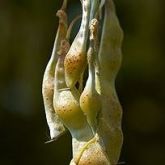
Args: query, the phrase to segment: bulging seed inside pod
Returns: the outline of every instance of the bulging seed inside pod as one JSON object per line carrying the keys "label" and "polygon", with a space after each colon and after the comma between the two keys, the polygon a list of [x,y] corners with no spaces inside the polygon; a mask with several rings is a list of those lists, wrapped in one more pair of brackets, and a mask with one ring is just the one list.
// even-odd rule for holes
{"label": "bulging seed inside pod", "polygon": [[97,34],[94,32],[96,32],[97,24],[97,20],[95,19],[91,21],[90,28],[90,46],[88,50],[87,56],[88,62],[88,77],[84,90],[81,95],[80,100],[80,105],[82,110],[86,116],[87,118],[87,120],[93,131],[94,135],[95,135],[97,127],[97,118],[98,114],[101,109],[101,100],[100,96],[97,92],[96,90],[95,71],[95,66],[96,68],[95,62],[97,54],[96,55],[95,46],[96,48],[95,42]]}
{"label": "bulging seed inside pod", "polygon": [[74,137],[74,130],[80,129],[84,127],[85,125],[85,118],[80,108],[79,103],[79,99],[80,95],[78,91],[75,87],[71,89],[67,87],[65,81],[64,62],[65,56],[67,51],[66,50],[68,47],[67,41],[62,41],[61,44],[61,48],[59,52],[59,58],[56,66],[55,73],[54,90],[55,90],[53,102],[55,110],[58,115],[63,122],[66,127],[70,130]]}

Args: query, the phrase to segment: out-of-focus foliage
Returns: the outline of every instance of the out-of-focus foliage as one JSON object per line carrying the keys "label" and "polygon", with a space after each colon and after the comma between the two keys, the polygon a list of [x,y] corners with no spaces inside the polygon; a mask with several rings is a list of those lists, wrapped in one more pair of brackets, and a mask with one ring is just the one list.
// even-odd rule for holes
{"label": "out-of-focus foliage", "polygon": [[[42,76],[51,53],[58,21],[55,15],[58,8],[60,8],[62,1],[52,0],[43,1],[41,0],[0,0],[0,93],[0,164],[5,165],[12,165],[19,164],[23,165],[36,164],[45,165],[50,164],[63,165],[67,165],[71,157],[71,153],[70,138],[69,134],[65,135],[56,142],[48,144],[43,143],[49,139],[48,134],[48,130],[45,118],[44,109],[41,93]],[[125,137],[121,158],[128,165],[155,165],[164,164],[165,160],[165,140],[165,99],[165,81],[164,30],[163,18],[165,5],[163,0],[141,0],[137,1],[129,0],[115,0],[118,15],[123,29],[125,33],[125,37],[123,45],[123,64],[116,83],[118,94],[123,107],[123,129]],[[69,5],[70,17],[73,18],[76,14],[80,12],[80,5],[78,0],[69,0]]]}

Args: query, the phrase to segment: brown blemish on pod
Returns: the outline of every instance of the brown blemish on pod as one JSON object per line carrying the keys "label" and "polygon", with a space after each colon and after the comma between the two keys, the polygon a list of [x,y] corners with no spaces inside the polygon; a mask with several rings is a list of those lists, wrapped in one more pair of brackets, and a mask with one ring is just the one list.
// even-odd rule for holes
{"label": "brown blemish on pod", "polygon": [[[84,63],[86,63],[86,60],[84,54],[81,54],[81,51],[80,54],[76,55],[72,54],[72,53],[66,58],[65,59],[65,67],[67,71],[67,73],[74,77],[75,73],[76,75],[78,71],[79,74],[84,66]],[[74,82],[74,79],[73,80]]]}
{"label": "brown blemish on pod", "polygon": [[90,13],[90,1],[86,0],[85,0],[83,1],[82,2],[82,9],[83,9],[81,25],[78,33],[74,40],[68,53],[66,56],[64,63],[65,71],[65,75],[66,83],[69,88],[71,88],[76,85],[76,84],[80,79],[80,78],[84,71],[86,66],[86,47],[88,36],[88,29]]}

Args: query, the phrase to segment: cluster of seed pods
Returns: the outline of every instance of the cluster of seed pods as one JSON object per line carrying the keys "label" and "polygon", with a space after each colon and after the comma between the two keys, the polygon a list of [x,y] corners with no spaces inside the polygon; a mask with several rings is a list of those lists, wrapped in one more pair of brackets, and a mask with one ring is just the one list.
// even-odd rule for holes
{"label": "cluster of seed pods", "polygon": [[[42,90],[46,116],[47,121],[50,131],[51,140],[57,139],[57,138],[68,130],[71,134],[72,138],[73,158],[70,163],[70,165],[114,165],[118,163],[123,139],[121,127],[122,111],[115,89],[115,79],[121,64],[121,47],[123,35],[118,19],[115,12],[115,7],[112,0],[80,0],[82,7],[82,18],[80,28],[75,38],[71,44],[69,38],[72,27],[78,18],[75,18],[68,27],[66,10],[67,4],[67,0],[64,0],[62,7],[57,13],[59,20],[59,24],[52,54],[47,66],[44,74]],[[86,81],[84,74],[86,70],[88,76]]]}

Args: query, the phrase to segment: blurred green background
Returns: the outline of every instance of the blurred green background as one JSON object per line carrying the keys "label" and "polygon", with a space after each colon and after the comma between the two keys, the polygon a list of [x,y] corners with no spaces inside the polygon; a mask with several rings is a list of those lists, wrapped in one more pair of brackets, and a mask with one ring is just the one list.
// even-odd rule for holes
{"label": "blurred green background", "polygon": [[[71,158],[71,139],[69,133],[60,138],[58,141],[47,144],[43,143],[49,139],[49,133],[45,117],[41,91],[41,86],[43,73],[51,53],[58,21],[55,15],[56,11],[60,8],[62,1],[58,0],[0,0],[0,102],[0,165],[34,165],[38,164],[43,165],[68,165]],[[120,161],[126,163],[126,165],[161,165],[165,164],[165,89],[165,81],[164,30],[165,0],[116,0],[117,13],[123,29],[125,33],[125,37],[123,45],[123,64],[117,79],[116,84],[117,91],[123,108],[123,121],[124,143]],[[78,0],[70,0],[69,5],[70,18],[81,12],[80,5]]]}

